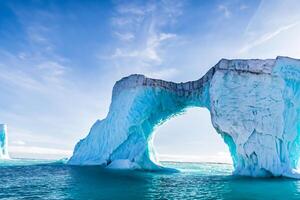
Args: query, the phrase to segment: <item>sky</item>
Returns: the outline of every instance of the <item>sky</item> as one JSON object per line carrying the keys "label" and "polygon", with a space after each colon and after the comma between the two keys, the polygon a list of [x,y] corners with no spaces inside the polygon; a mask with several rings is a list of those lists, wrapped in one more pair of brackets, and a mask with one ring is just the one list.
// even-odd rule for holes
{"label": "sky", "polygon": [[[0,123],[8,124],[9,138],[9,151],[12,157],[57,158],[70,156],[76,142],[86,136],[91,126],[96,120],[105,118],[110,104],[112,88],[115,82],[125,76],[138,73],[150,77],[179,82],[198,79],[203,75],[222,58],[274,58],[279,55],[300,58],[300,5],[297,0],[230,0],[189,0],[133,1],[105,1],[13,0],[8,1],[0,0]],[[205,109],[193,108],[183,115],[168,121],[156,130],[154,145],[161,159],[225,161],[229,159],[228,150],[211,125],[209,112]]]}

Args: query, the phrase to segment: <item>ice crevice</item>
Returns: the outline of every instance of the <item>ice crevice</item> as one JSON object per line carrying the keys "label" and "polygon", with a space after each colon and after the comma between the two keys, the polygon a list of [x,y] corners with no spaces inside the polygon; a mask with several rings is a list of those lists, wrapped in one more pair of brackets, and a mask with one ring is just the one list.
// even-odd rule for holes
{"label": "ice crevice", "polygon": [[100,165],[110,168],[118,168],[152,170],[159,170],[164,169],[156,158],[152,140],[155,128],[169,119],[184,112],[187,107],[204,107],[210,111],[213,125],[217,132],[228,146],[234,165],[234,174],[256,177],[282,176],[294,178],[300,178],[297,170],[300,153],[300,60],[284,57],[278,57],[274,59],[268,59],[232,60],[222,59],[200,79],[183,83],[178,83],[148,78],[142,75],[132,75],[117,81],[113,89],[112,100],[107,118],[101,120],[97,120],[86,137],[78,142],[75,147],[74,152],[68,163],[74,165]]}

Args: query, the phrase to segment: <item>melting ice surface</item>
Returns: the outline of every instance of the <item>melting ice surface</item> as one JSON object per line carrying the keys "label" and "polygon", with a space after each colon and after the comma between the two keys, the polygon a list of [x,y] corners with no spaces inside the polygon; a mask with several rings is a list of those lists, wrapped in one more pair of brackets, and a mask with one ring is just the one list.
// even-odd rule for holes
{"label": "melting ice surface", "polygon": [[132,75],[122,79],[115,84],[113,91],[112,100],[108,114],[105,119],[97,121],[92,127],[87,137],[77,143],[73,155],[68,163],[74,165],[100,165],[110,168],[122,168],[155,170],[164,169],[156,160],[154,148],[152,144],[153,132],[155,127],[174,116],[181,113],[188,107],[205,107],[210,111],[213,125],[228,146],[231,154],[234,166],[234,174],[257,177],[280,176],[299,178],[299,174],[296,170],[298,165],[300,149],[299,133],[300,129],[300,60],[284,57],[277,57],[276,59],[258,60],[229,60],[223,59],[198,80],[184,83],[176,83],[148,78],[142,75]]}

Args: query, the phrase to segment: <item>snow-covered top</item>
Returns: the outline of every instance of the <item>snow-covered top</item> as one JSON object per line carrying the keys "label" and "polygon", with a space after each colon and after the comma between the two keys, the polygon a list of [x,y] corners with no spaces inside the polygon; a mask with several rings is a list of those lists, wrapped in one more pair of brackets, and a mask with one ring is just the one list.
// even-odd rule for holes
{"label": "snow-covered top", "polygon": [[201,89],[206,82],[207,84],[212,77],[215,71],[215,68],[211,68],[203,77],[195,81],[191,81],[178,83],[156,79],[149,78],[143,75],[138,74],[134,74],[127,77],[122,78],[121,80],[117,81],[113,89],[113,95],[126,88],[134,88],[140,86],[148,86],[153,87],[164,88],[164,89],[176,92],[191,92],[195,90]]}
{"label": "snow-covered top", "polygon": [[127,77],[122,78],[121,80],[117,81],[115,87],[128,88],[139,86],[145,86],[162,87],[168,89],[179,89],[183,88],[188,89],[194,86],[197,88],[196,84],[206,82],[210,80],[216,71],[221,70],[229,70],[241,72],[247,72],[259,74],[271,74],[274,67],[278,61],[286,60],[290,61],[293,60],[293,61],[297,60],[292,58],[279,56],[275,59],[231,59],[233,60],[227,59],[222,59],[213,67],[201,78],[195,81],[191,81],[183,83],[178,83],[156,79],[149,78],[143,75],[139,74],[134,74]]}
{"label": "snow-covered top", "polygon": [[[178,83],[156,79],[149,78],[143,75],[139,74],[135,74],[125,77],[118,81],[114,84],[112,99],[113,99],[122,91],[128,89],[134,89],[138,87],[147,87],[164,89],[170,92],[175,93],[180,96],[188,97],[201,92],[206,85],[210,83],[214,76],[217,71],[228,71],[242,73],[260,74],[273,75],[278,75],[278,70],[285,70],[287,65],[294,63],[298,65],[300,60],[295,59],[287,57],[279,56],[275,59],[235,59],[231,60],[227,59],[222,59],[203,76],[199,80]],[[300,78],[300,69],[292,67],[293,69],[288,70],[285,74],[285,76]],[[274,66],[285,66],[283,69]]]}
{"label": "snow-covered top", "polygon": [[156,79],[149,78],[143,75],[139,74],[135,74],[125,77],[118,81],[116,83],[113,90],[113,97],[121,91],[127,89],[146,86],[156,88],[162,88],[167,90],[185,95],[193,92],[200,89],[201,90],[205,84],[210,82],[216,71],[223,70],[235,71],[241,73],[267,74],[272,74],[274,68],[277,63],[289,63],[297,61],[298,63],[298,60],[292,58],[279,56],[275,59],[222,59],[213,67],[201,78],[197,80],[193,81],[184,82],[178,83]]}
{"label": "snow-covered top", "polygon": [[271,74],[272,70],[275,65],[276,60],[274,59],[263,59],[265,60],[259,59],[234,59],[236,60],[221,59],[218,64],[215,66],[217,70],[230,70],[243,72],[247,72],[260,74],[262,73],[267,74]]}

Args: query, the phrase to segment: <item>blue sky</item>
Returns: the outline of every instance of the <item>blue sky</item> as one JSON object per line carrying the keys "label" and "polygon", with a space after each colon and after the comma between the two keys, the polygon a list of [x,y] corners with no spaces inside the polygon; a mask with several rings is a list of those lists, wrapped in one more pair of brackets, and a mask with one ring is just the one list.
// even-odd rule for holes
{"label": "blue sky", "polygon": [[[179,82],[198,79],[212,66],[222,58],[275,58],[278,54],[300,58],[300,4],[295,0],[280,1],[276,0],[247,0],[175,1],[168,0],[158,1],[61,1],[57,0],[9,1],[0,0],[0,123],[8,123],[10,154],[19,157],[42,157],[53,158],[69,155],[77,141],[85,136],[94,122],[105,117],[109,106],[113,84],[122,77],[135,73],[141,73],[151,77],[175,81]],[[212,159],[228,150],[212,129],[207,111],[194,109],[183,116],[171,120],[157,130],[155,145],[159,153],[169,156],[203,157],[210,155]]]}

